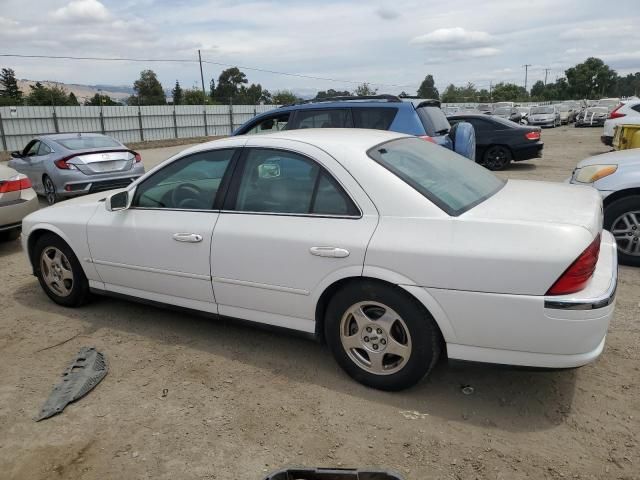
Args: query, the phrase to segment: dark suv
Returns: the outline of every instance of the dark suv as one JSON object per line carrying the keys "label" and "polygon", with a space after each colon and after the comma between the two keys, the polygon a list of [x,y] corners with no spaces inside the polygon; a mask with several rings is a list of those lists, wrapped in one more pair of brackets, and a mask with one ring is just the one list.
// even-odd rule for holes
{"label": "dark suv", "polygon": [[388,95],[377,95],[362,97],[333,97],[321,100],[315,100],[281,107],[254,117],[236,130],[233,135],[269,133],[284,130],[290,130],[306,128],[361,128],[386,130],[415,135],[450,149],[475,161],[475,134],[472,126],[468,124],[459,124],[453,129],[441,109],[439,101],[404,98]]}

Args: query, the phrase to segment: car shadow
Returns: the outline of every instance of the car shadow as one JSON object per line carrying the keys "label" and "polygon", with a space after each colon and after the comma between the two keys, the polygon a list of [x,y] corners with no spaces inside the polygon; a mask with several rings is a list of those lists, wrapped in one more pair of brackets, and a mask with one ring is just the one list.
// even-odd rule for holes
{"label": "car shadow", "polygon": [[533,171],[537,169],[537,165],[533,163],[517,162],[513,162],[509,165],[510,166],[503,171],[507,172],[509,171],[518,172],[522,172]]}
{"label": "car shadow", "polygon": [[[73,310],[72,316],[77,319],[80,314],[87,326],[81,336],[90,338],[102,329],[113,330],[144,337],[159,344],[180,345],[262,369],[293,382],[312,384],[344,394],[391,406],[408,418],[422,418],[428,415],[451,421],[515,432],[528,432],[549,429],[561,424],[571,411],[577,374],[575,370],[540,370],[444,360],[438,363],[429,377],[410,389],[400,392],[384,392],[362,386],[347,376],[338,366],[325,345],[296,335],[256,328],[234,320],[216,319],[113,298],[99,297],[79,310]],[[70,310],[55,305],[49,301],[34,280],[31,286],[14,291],[13,296],[18,303],[43,312],[70,316]]]}
{"label": "car shadow", "polygon": [[0,257],[2,257],[14,254],[20,252],[21,248],[21,243],[19,238],[15,240],[5,240],[0,235]]}

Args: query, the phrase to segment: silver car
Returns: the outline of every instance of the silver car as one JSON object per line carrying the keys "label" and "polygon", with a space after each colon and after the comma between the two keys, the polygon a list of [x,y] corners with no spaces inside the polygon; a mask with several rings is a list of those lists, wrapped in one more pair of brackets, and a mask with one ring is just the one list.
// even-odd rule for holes
{"label": "silver car", "polygon": [[636,266],[640,266],[640,149],[619,150],[590,157],[580,162],[573,173],[569,183],[581,185],[591,185],[598,190],[603,198],[604,216],[604,228],[612,233],[616,239],[618,250],[618,256],[620,263]]}
{"label": "silver car", "polygon": [[544,127],[554,127],[562,125],[559,112],[556,106],[552,105],[545,106],[541,106],[531,107],[528,119],[529,125]]}
{"label": "silver car", "polygon": [[125,187],[142,175],[144,170],[140,155],[111,137],[99,134],[82,133],[71,133],[40,136],[30,141],[22,152],[12,151],[9,166],[28,177],[37,193],[44,196],[50,205],[64,198],[113,189]]}
{"label": "silver car", "polygon": [[36,211],[39,207],[37,195],[31,187],[31,183],[27,177],[0,163],[0,239],[5,240],[14,240],[19,237],[23,218],[30,213]]}

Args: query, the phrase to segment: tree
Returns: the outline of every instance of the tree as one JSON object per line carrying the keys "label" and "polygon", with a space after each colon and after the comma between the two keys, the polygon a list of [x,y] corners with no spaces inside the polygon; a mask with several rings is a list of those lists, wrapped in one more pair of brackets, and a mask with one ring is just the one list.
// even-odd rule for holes
{"label": "tree", "polygon": [[0,75],[0,98],[1,98],[8,103],[21,104],[23,100],[23,97],[18,85],[14,70],[9,68],[2,68]]}
{"label": "tree", "polygon": [[248,81],[245,74],[236,67],[231,67],[221,72],[218,79],[218,84],[215,90],[215,98],[219,101],[224,103],[228,102],[238,94],[240,85],[248,83]]}
{"label": "tree", "polygon": [[62,106],[68,105],[69,98],[67,93],[63,88],[56,85],[51,87],[44,86],[41,82],[36,82],[36,84],[30,86],[30,92],[26,100],[29,105],[38,106],[45,106],[49,105]]}
{"label": "tree", "polygon": [[89,106],[101,106],[99,105],[108,106],[120,105],[109,97],[111,96],[101,94],[97,93],[92,97],[85,101],[84,105]]}
{"label": "tree", "polygon": [[429,73],[422,82],[419,88],[417,93],[419,98],[435,99],[439,99],[439,94],[438,90],[435,86],[435,82],[433,76]]}
{"label": "tree", "polygon": [[72,92],[70,92],[67,99],[67,105],[72,106],[77,106],[80,104],[79,103],[74,93]]}
{"label": "tree", "polygon": [[369,96],[376,95],[377,93],[377,89],[372,88],[369,83],[365,82],[365,83],[360,84],[353,93],[356,96]]}
{"label": "tree", "polygon": [[[351,92],[347,91],[337,91],[333,89],[330,89],[326,91],[321,91],[317,92],[315,99],[317,100],[334,97],[339,96],[351,96]],[[279,103],[277,102],[273,101],[275,102],[273,103]]]}
{"label": "tree", "polygon": [[457,87],[453,84],[449,84],[441,96],[441,101],[445,103],[455,103],[474,102],[478,101],[478,93],[473,83],[469,82],[465,87]]}
{"label": "tree", "polygon": [[493,102],[507,101],[525,101],[529,100],[528,92],[521,86],[511,83],[500,82],[495,85],[492,92]]}
{"label": "tree", "polygon": [[178,80],[176,80],[175,86],[172,92],[173,103],[174,105],[178,105],[182,104],[183,100],[183,90],[180,85]]}
{"label": "tree", "polygon": [[618,77],[617,81],[616,90],[616,96],[627,97],[632,96],[636,96],[640,95],[640,71],[635,73],[631,73],[623,77]]}
{"label": "tree", "polygon": [[278,105],[285,105],[294,104],[302,100],[296,96],[292,91],[288,90],[280,90],[274,92],[272,96],[272,100],[273,104]]}
{"label": "tree", "polygon": [[531,89],[530,93],[531,97],[537,100],[543,99],[544,97],[546,87],[543,81],[539,80],[535,82]]}
{"label": "tree", "polygon": [[139,79],[135,81],[133,87],[136,94],[129,99],[129,104],[148,105],[162,105],[166,104],[166,96],[162,86],[157,77],[156,73],[151,70],[143,70],[140,75]]}
{"label": "tree", "polygon": [[213,78],[210,80],[209,89],[209,93],[210,103],[214,104],[216,103],[215,98],[215,82]]}
{"label": "tree", "polygon": [[189,89],[185,89],[183,93],[183,101],[182,99],[184,105],[204,105],[204,97],[202,89],[194,85],[195,86]]}
{"label": "tree", "polygon": [[572,97],[576,99],[585,98],[598,98],[612,94],[615,90],[617,77],[617,73],[608,66],[599,58],[591,57],[584,62],[576,65],[566,70],[565,73],[569,88],[569,92]]}

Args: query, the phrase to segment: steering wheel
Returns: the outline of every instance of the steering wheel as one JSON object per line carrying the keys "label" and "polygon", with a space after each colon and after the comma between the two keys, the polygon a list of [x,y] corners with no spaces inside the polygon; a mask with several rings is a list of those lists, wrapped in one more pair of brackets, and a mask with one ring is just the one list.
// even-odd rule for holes
{"label": "steering wheel", "polygon": [[202,190],[195,185],[190,183],[186,183],[180,185],[173,190],[171,194],[171,204],[176,208],[182,208],[186,209],[193,208],[202,208],[202,202],[203,194]]}

